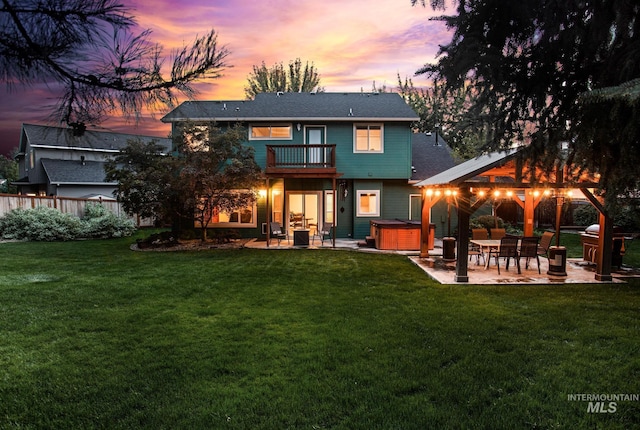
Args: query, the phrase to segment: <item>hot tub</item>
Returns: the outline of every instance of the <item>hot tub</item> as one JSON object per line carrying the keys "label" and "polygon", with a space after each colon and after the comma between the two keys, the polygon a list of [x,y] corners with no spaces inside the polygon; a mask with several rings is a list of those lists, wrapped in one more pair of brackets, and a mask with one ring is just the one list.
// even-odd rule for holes
{"label": "hot tub", "polygon": [[415,251],[420,250],[421,226],[421,221],[399,220],[370,220],[370,235],[375,241],[375,248],[383,250],[400,250]]}

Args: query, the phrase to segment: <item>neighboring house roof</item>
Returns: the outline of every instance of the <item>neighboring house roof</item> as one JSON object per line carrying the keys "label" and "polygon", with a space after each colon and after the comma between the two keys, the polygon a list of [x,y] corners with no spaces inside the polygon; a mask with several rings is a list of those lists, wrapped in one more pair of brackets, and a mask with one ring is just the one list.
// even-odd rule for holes
{"label": "neighboring house roof", "polygon": [[237,101],[186,101],[162,118],[162,122],[195,121],[214,121],[218,122],[241,121],[346,121],[350,122],[365,121],[415,121],[419,118],[398,93],[327,93],[319,92],[317,93],[258,93],[254,100]]}
{"label": "neighboring house roof", "polygon": [[434,133],[412,133],[412,172],[411,181],[420,181],[438,174],[456,165],[452,150],[441,136]]}
{"label": "neighboring house roof", "polygon": [[50,183],[56,185],[107,185],[116,186],[116,182],[105,182],[104,162],[94,161],[62,160],[52,159],[40,159]]}
{"label": "neighboring house roof", "polygon": [[494,167],[502,164],[514,157],[519,149],[510,149],[506,151],[496,152],[482,155],[455,166],[436,175],[428,178],[414,185],[416,186],[457,185],[471,179],[488,170]]}
{"label": "neighboring house roof", "polygon": [[155,140],[169,152],[172,146],[171,139],[148,136],[92,130],[86,130],[81,136],[74,136],[73,130],[68,128],[27,124],[23,124],[22,129],[22,135],[19,152],[25,153],[27,141],[33,147],[40,147],[87,151],[110,152],[115,153],[126,146],[129,140],[141,139],[146,140]]}

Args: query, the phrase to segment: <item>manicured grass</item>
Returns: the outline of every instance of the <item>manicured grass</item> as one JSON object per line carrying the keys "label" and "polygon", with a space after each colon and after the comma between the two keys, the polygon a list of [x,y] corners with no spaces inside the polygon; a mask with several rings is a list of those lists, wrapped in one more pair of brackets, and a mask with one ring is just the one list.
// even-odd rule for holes
{"label": "manicured grass", "polygon": [[63,243],[1,243],[3,269],[0,275],[0,428],[80,428],[289,429],[630,428],[640,423],[640,402],[618,402],[615,413],[587,413],[588,402],[568,400],[568,394],[640,394],[640,284],[548,286],[442,286],[431,281],[405,257],[332,250],[221,250],[190,252],[131,252],[128,239]]}

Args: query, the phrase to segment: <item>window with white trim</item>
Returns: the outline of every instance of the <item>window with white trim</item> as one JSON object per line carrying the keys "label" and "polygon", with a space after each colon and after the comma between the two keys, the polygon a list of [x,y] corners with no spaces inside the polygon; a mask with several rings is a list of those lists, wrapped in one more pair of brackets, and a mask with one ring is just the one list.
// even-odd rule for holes
{"label": "window with white trim", "polygon": [[369,153],[376,152],[380,153],[383,152],[383,124],[354,124],[354,152],[364,152]]}
{"label": "window with white trim", "polygon": [[356,209],[356,215],[360,217],[376,217],[380,216],[380,190],[358,190],[356,193],[357,208]]}
{"label": "window with white trim", "polygon": [[325,198],[324,209],[325,213],[324,216],[324,221],[327,223],[333,224],[334,226],[337,225],[337,222],[334,211],[334,195],[333,191],[325,191]]}
{"label": "window with white trim", "polygon": [[278,124],[280,125],[270,124],[255,124],[257,125],[250,125],[249,140],[292,140],[292,124]]}

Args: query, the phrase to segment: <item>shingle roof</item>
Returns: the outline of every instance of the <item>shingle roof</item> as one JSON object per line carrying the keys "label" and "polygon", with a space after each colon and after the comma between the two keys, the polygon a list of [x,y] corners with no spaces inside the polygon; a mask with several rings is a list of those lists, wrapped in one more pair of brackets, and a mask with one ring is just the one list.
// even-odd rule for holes
{"label": "shingle roof", "polygon": [[[31,146],[38,145],[53,147],[71,148],[91,150],[112,151],[117,151],[126,146],[128,141],[140,138],[144,140],[155,140],[169,152],[172,146],[170,138],[162,138],[130,134],[109,132],[92,130],[87,130],[80,136],[74,136],[72,130],[67,128],[28,124],[23,124],[22,129]],[[20,147],[20,151],[24,151],[26,143],[21,141]]]}
{"label": "shingle roof", "polygon": [[232,121],[289,121],[293,120],[362,121],[376,120],[397,121],[414,121],[420,119],[397,93],[320,93],[258,93],[254,100],[237,101],[189,101],[182,104],[162,118],[162,122],[170,122],[191,120],[227,122]]}
{"label": "shingle roof", "polygon": [[104,162],[94,161],[84,161],[84,163],[78,160],[41,159],[41,162],[51,184],[89,184],[112,185],[116,185],[116,182],[105,182]]}
{"label": "shingle roof", "polygon": [[438,174],[456,165],[456,163],[450,148],[442,137],[433,133],[412,133],[412,172],[411,181],[420,181]]}

